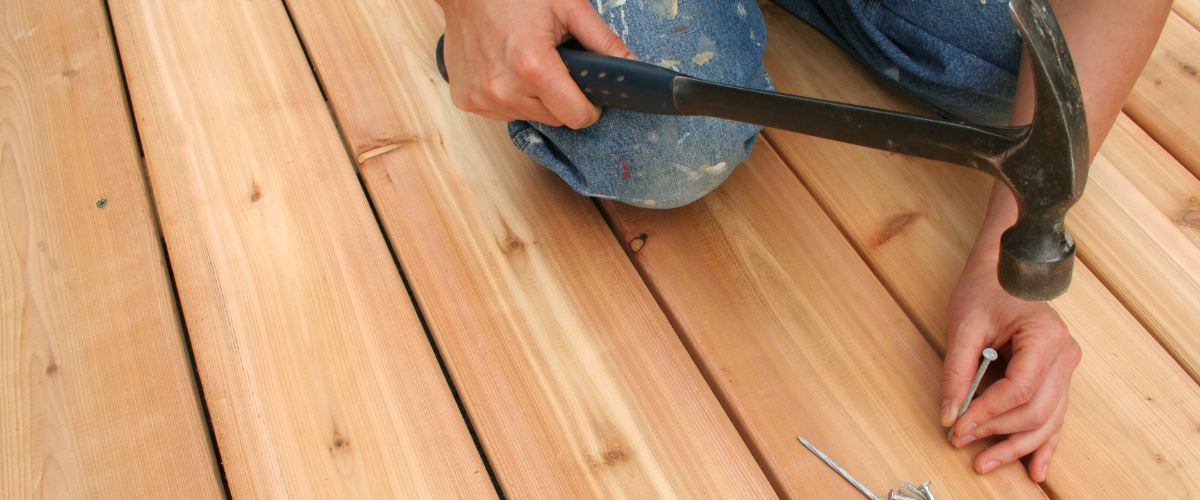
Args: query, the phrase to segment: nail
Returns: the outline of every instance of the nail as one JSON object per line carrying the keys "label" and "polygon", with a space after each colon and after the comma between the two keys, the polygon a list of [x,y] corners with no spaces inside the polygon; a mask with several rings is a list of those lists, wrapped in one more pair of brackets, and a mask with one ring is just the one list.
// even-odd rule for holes
{"label": "nail", "polygon": [[988,462],[983,466],[982,473],[988,473],[1000,465],[1000,461],[993,460]]}
{"label": "nail", "polygon": [[902,484],[909,490],[915,494],[920,498],[924,500],[929,500],[922,491],[915,486],[909,483],[902,481]]}
{"label": "nail", "polygon": [[978,426],[974,423],[968,423],[963,429],[960,434],[965,435],[970,434],[972,430],[973,430]]}
{"label": "nail", "polygon": [[[982,353],[983,360],[982,360],[970,387],[968,394],[963,403],[961,408],[958,412],[958,418],[960,418],[966,413],[981,380],[990,362],[998,358],[996,351],[990,348],[985,348]],[[952,427],[947,434],[947,440],[949,441],[954,432]]]}
{"label": "nail", "polygon": [[1039,482],[1043,482],[1047,479],[1048,471],[1049,464],[1048,463],[1042,467],[1041,472],[1041,480],[1039,480]]}
{"label": "nail", "polygon": [[951,401],[947,399],[943,401],[940,414],[940,420],[941,424],[945,427],[949,427],[953,423],[949,421],[951,416]]}
{"label": "nail", "polygon": [[824,453],[801,436],[797,436],[801,443],[811,452],[833,469],[840,475],[849,482],[857,489],[871,500],[881,500],[876,496],[860,482],[853,477],[843,468],[836,463]]}
{"label": "nail", "polygon": [[971,443],[977,439],[973,436],[967,435],[969,436],[961,437],[956,446],[961,448]]}
{"label": "nail", "polygon": [[919,487],[925,494],[926,500],[935,500],[935,499],[931,491],[931,482],[925,482]]}

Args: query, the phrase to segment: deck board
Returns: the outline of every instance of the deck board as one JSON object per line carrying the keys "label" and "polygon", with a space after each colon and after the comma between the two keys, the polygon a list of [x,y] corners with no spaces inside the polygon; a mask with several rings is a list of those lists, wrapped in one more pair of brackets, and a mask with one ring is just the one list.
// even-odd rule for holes
{"label": "deck board", "polygon": [[[1047,486],[1059,498],[1099,498],[1114,490],[1142,492],[1156,498],[1185,498],[1196,495],[1200,470],[1195,423],[1200,420],[1200,389],[1083,263],[1078,263],[1071,291],[1053,303],[1085,350],[1084,360],[1072,379],[1071,406]],[[864,257],[930,341],[943,349],[946,329],[946,304],[982,220],[992,179],[961,168],[823,141],[769,129],[766,136]],[[767,18],[773,44],[767,48],[767,67],[781,91],[912,111],[922,109],[838,50],[834,45],[793,17],[777,10]],[[1080,226],[1079,213],[1069,223]],[[845,165],[837,169],[828,168],[829,164]]]}
{"label": "deck board", "polygon": [[1195,245],[1200,247],[1200,180],[1193,175],[1126,115],[1122,115],[1116,122],[1112,131],[1107,139],[1104,154],[1119,171],[1148,199]]}
{"label": "deck board", "polygon": [[496,493],[407,293],[282,4],[277,1],[112,0],[110,6],[171,263],[230,490],[238,499],[369,498],[496,498]]}
{"label": "deck board", "polygon": [[1178,14],[1199,30],[1200,28],[1200,0],[1174,0],[1172,7],[1173,11]]}
{"label": "deck board", "polygon": [[507,498],[768,498],[776,495],[591,201],[572,192],[565,183],[512,147],[503,124],[458,111],[452,104],[433,62],[434,46],[443,26],[440,9],[430,0],[380,5],[371,1],[288,0],[289,5],[355,158],[362,158],[361,174]]}
{"label": "deck board", "polygon": [[222,487],[142,173],[103,2],[7,1],[0,3],[0,69],[3,91],[0,109],[0,318],[0,498],[154,498],[213,499],[223,497]]}
{"label": "deck board", "polygon": [[622,241],[639,240],[638,251],[629,253],[659,299],[782,494],[788,498],[855,498],[860,494],[797,442],[797,433],[815,443],[881,497],[904,480],[917,484],[932,480],[938,498],[1046,498],[1016,463],[980,478],[971,468],[971,458],[985,447],[981,442],[959,451],[948,445],[938,422],[940,359],[847,241],[765,140],[721,187],[690,206],[668,211],[652,211],[612,202],[602,204]]}
{"label": "deck board", "polygon": [[1200,31],[1178,14],[1172,12],[1146,67],[1142,71],[1124,107],[1124,111],[1140,126],[1195,175],[1200,176],[1200,118]]}

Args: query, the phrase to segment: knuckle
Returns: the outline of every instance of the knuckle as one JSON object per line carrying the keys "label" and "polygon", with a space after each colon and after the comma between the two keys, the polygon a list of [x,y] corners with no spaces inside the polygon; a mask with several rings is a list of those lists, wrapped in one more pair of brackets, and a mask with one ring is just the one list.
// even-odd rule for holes
{"label": "knuckle", "polygon": [[1018,383],[1013,383],[1013,389],[1014,399],[1021,404],[1026,403],[1030,401],[1035,391],[1035,387],[1028,383],[1022,382]]}
{"label": "knuckle", "polygon": [[1069,341],[1063,353],[1064,359],[1073,368],[1079,365],[1082,359],[1082,350],[1079,344],[1073,338],[1069,338]]}
{"label": "knuckle", "polygon": [[945,367],[942,372],[940,379],[941,384],[944,387],[962,380],[964,377],[957,369],[949,367]]}
{"label": "knuckle", "polygon": [[512,68],[517,77],[522,80],[531,82],[540,80],[546,72],[546,66],[541,59],[531,54],[522,54],[515,59]]}
{"label": "knuckle", "polygon": [[1049,422],[1052,416],[1052,410],[1042,407],[1033,407],[1029,413],[1027,422],[1029,425],[1028,429],[1034,429],[1042,426]]}

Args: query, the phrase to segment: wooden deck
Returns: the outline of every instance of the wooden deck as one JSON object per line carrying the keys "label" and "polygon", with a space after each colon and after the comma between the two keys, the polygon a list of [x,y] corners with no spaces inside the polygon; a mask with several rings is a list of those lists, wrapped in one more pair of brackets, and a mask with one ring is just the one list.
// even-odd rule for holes
{"label": "wooden deck", "polygon": [[[586,199],[510,146],[503,125],[455,110],[432,61],[442,13],[431,0],[0,0],[0,298],[0,498],[510,498],[855,498],[860,495],[794,439],[804,434],[880,494],[904,481],[932,481],[939,499],[1200,498],[1200,0],[1178,0],[1160,42],[1092,169],[1086,193],[1067,221],[1080,246],[1074,281],[1068,294],[1052,302],[1086,352],[1072,382],[1066,427],[1046,484],[1035,485],[1015,463],[979,477],[970,460],[988,441],[953,450],[937,422],[940,364],[946,336],[946,303],[983,217],[990,178],[960,168],[767,129],[750,159],[716,192],[682,209],[655,211]],[[767,4],[767,69],[781,91],[917,112],[923,109],[791,15]]]}

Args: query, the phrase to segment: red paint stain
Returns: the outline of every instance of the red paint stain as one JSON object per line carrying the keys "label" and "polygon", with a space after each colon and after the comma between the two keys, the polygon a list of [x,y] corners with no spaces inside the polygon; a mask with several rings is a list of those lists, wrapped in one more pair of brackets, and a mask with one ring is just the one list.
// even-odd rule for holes
{"label": "red paint stain", "polygon": [[685,25],[680,25],[682,26],[677,26],[671,29],[669,32],[673,34],[676,33],[681,33],[686,32],[689,28],[689,26]]}
{"label": "red paint stain", "polygon": [[630,171],[626,161],[623,157],[621,160],[621,165],[623,170],[622,175],[622,180],[630,178]]}

